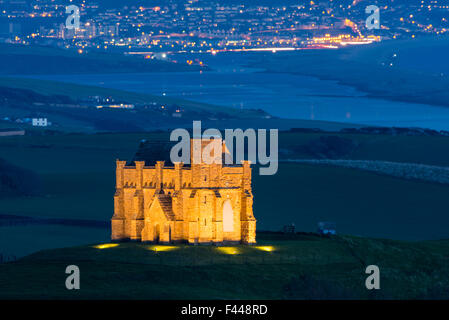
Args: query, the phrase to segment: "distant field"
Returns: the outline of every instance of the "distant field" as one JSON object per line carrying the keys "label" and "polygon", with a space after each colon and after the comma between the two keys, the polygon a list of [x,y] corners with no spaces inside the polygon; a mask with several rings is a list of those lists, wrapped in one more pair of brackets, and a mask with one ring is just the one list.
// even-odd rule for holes
{"label": "distant field", "polygon": [[12,123],[0,121],[0,129],[5,129],[18,128],[17,125],[16,125]]}
{"label": "distant field", "polygon": [[[291,149],[297,146],[304,145],[311,141],[319,139],[322,136],[334,136],[351,140],[356,146],[354,150],[345,156],[345,158],[357,160],[376,160],[417,163],[441,166],[449,166],[449,137],[441,136],[404,136],[352,134],[299,133],[281,133],[279,140],[279,149]],[[304,152],[296,151],[290,156],[294,158],[311,158],[310,154]]]}
{"label": "distant field", "polygon": [[224,107],[219,107],[212,105],[197,102],[193,102],[180,99],[156,96],[113,89],[92,86],[80,85],[76,84],[26,78],[0,77],[0,86],[32,90],[40,94],[47,95],[63,95],[75,99],[85,99],[91,96],[100,96],[107,97],[112,96],[117,100],[121,100],[136,104],[141,103],[146,103],[155,102],[163,104],[178,104],[192,110],[217,111],[218,107],[220,112],[229,113],[242,116],[246,113],[251,114],[250,110],[245,111]]}
{"label": "distant field", "polygon": [[254,208],[259,228],[279,230],[282,226],[293,222],[299,230],[316,231],[318,221],[336,221],[339,233],[376,237],[413,240],[446,238],[449,236],[447,228],[449,221],[446,208],[449,204],[448,193],[449,187],[421,182],[414,182],[350,169],[312,166],[295,164],[281,164],[277,176],[255,176],[253,191],[255,195]]}
{"label": "distant field", "polygon": [[[254,208],[259,230],[278,230],[284,225],[294,222],[299,230],[314,231],[318,221],[336,221],[340,233],[410,240],[448,238],[449,217],[446,213],[449,202],[447,195],[449,187],[431,183],[411,181],[343,168],[318,167],[309,165],[281,163],[277,174],[273,176],[258,176],[257,167],[253,169]],[[78,219],[109,220],[113,212],[114,174],[115,158],[131,159],[141,139],[167,139],[166,133],[137,133],[131,134],[66,135],[13,137],[0,139],[0,157],[19,166],[30,169],[41,175],[45,185],[44,195],[37,197],[0,199],[0,213],[42,217],[62,217]],[[448,147],[449,137],[417,137],[370,135],[352,135],[361,145],[348,158],[412,162],[447,166],[449,162]],[[324,134],[280,133],[280,148],[289,148],[317,138]]]}
{"label": "distant field", "polygon": [[100,53],[96,52],[92,53],[85,50],[80,54],[76,49],[64,50],[59,48],[42,46],[28,46],[2,43],[0,46],[0,74],[57,74],[106,73],[145,72],[195,71],[206,68],[195,66],[190,66],[185,63],[175,63],[153,59],[143,59],[143,57],[138,57],[124,56],[123,54],[107,52]]}
{"label": "distant field", "polygon": [[[0,77],[0,100],[3,92],[5,101],[9,101],[11,105],[3,104],[0,109],[0,117],[29,117],[36,114],[46,117],[55,124],[49,129],[67,133],[74,132],[138,132],[148,130],[175,128],[192,128],[192,119],[201,120],[204,127],[225,129],[226,128],[277,128],[281,130],[287,130],[291,128],[317,128],[328,131],[337,131],[344,128],[357,128],[363,125],[333,122],[273,118],[262,110],[239,109],[180,99],[132,92],[93,86],[81,85],[65,82],[48,81],[29,78]],[[57,107],[45,104],[38,106],[34,105],[35,99],[58,100],[64,100],[71,99],[73,104],[86,105],[85,101],[90,99],[94,96],[109,97],[122,102],[139,105],[150,105],[154,103],[159,106],[177,106],[185,110],[185,114],[180,118],[173,118],[170,112],[164,114],[153,109],[119,110],[97,110],[93,108],[84,109],[61,106]],[[21,126],[29,130],[29,126],[12,123],[10,125]]]}
{"label": "distant field", "polygon": [[[259,247],[243,246],[226,247],[177,245],[169,247],[127,243],[110,248],[98,249],[93,245],[43,251],[15,262],[0,265],[0,299],[427,299],[445,299],[449,297],[448,263],[449,241],[437,241],[412,243],[386,240],[365,239],[354,237],[321,238],[313,235],[282,235],[258,234]],[[365,287],[365,267],[371,264],[379,265],[381,272],[381,290],[368,291]],[[64,285],[66,277],[65,268],[73,264],[78,265],[81,273],[81,290],[67,290]]]}
{"label": "distant field", "polygon": [[[244,120],[250,120],[255,127],[270,127],[289,128],[302,125],[306,127],[312,125],[309,121],[272,119],[264,111],[247,109],[243,110],[174,98],[164,97],[99,87],[60,82],[23,78],[0,77],[0,100],[5,101],[0,107],[0,118],[13,118],[46,117],[53,125],[46,129],[63,132],[85,132],[89,133],[102,132],[139,132],[149,130],[185,127],[191,128],[193,119],[212,123],[211,127],[227,127],[236,121],[245,124]],[[105,108],[95,109],[92,99],[96,96],[105,98],[110,97],[117,102],[137,105],[134,110],[114,109]],[[315,125],[325,128],[343,128],[342,124],[327,122],[317,122]],[[175,108],[182,110],[182,117],[172,117]],[[18,126],[30,130],[30,125],[11,123],[10,126]],[[343,127],[358,127],[351,125],[346,125]]]}

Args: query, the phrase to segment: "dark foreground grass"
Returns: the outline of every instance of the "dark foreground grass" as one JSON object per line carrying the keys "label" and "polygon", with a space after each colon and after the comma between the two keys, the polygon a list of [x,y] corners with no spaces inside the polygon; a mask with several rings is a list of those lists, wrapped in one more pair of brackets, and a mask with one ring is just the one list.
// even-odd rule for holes
{"label": "dark foreground grass", "polygon": [[[238,246],[221,248],[206,246],[172,245],[169,251],[161,251],[166,247],[149,245],[134,243],[122,243],[115,247],[99,249],[92,245],[39,252],[15,262],[0,265],[0,299],[226,299],[403,299],[448,298],[449,279],[448,274],[449,241],[419,242],[405,242],[344,236],[331,238],[324,238],[313,235],[286,235],[262,233],[258,235],[258,245],[271,248],[272,252],[261,250],[256,246]],[[365,267],[371,264],[379,265],[381,272],[381,290],[375,292],[365,289]],[[70,264],[78,265],[81,273],[81,289],[69,291],[65,287],[65,268]]]}

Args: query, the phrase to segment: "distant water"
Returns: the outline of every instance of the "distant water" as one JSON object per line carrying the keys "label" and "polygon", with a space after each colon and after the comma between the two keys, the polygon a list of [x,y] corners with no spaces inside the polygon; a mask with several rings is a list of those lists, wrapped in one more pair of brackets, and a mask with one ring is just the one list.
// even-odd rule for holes
{"label": "distant water", "polygon": [[393,60],[393,61],[397,67],[409,69],[418,71],[431,72],[435,74],[442,74],[447,76],[449,73],[449,61],[448,57],[449,47],[449,37],[440,39],[426,39],[425,42],[418,46],[400,48],[395,51],[397,58]]}
{"label": "distant water", "polygon": [[[248,61],[244,53],[231,53],[212,57],[204,55],[195,57],[204,61],[215,70],[209,72],[173,73],[120,74],[45,75],[30,76],[36,78],[99,86],[179,98],[237,108],[249,108],[262,109],[273,115],[285,118],[334,121],[374,125],[430,128],[440,130],[449,130],[449,108],[368,98],[365,93],[358,91],[352,87],[340,85],[334,81],[322,80],[310,77],[290,74],[264,73],[260,70],[241,67]],[[177,56],[172,59],[181,60],[185,58]]]}

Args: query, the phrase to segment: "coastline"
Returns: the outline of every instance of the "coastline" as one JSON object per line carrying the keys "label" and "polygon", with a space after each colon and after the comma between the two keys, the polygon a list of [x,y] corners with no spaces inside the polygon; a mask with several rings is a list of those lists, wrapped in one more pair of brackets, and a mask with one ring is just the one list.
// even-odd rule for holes
{"label": "coastline", "polygon": [[[360,92],[365,94],[364,98],[385,100],[389,101],[427,105],[438,107],[449,107],[449,99],[446,104],[423,100],[419,97],[409,97],[402,95],[393,96],[391,95],[377,94],[367,86],[355,81],[353,82],[333,77],[329,75],[325,76],[313,73],[302,72],[294,71],[278,71],[268,68],[263,71],[258,71],[255,73],[274,74],[288,74],[293,75],[310,77],[314,78],[318,80],[327,81],[332,81],[339,85],[350,87],[355,89]],[[349,96],[327,95],[310,95],[317,97],[332,97],[357,98],[357,96]],[[252,65],[248,65],[248,67],[255,67]]]}
{"label": "coastline", "polygon": [[[366,46],[356,46],[341,48],[335,51],[323,50],[318,50],[303,52],[290,52],[263,55],[255,57],[246,63],[246,67],[264,69],[259,73],[281,73],[313,77],[320,80],[336,81],[337,84],[351,87],[361,92],[366,93],[366,97],[402,102],[444,107],[449,107],[449,80],[447,71],[449,67],[447,60],[442,52],[448,47],[447,37],[425,37],[418,40],[404,40],[394,41],[388,40]],[[422,51],[432,51],[433,55],[427,58],[435,62],[439,67],[431,69],[424,69],[419,65],[423,62]]]}

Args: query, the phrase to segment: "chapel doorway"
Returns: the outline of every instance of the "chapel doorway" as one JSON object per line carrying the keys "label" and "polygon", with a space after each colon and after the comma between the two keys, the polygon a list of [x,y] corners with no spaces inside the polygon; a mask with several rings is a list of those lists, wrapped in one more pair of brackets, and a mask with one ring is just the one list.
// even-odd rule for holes
{"label": "chapel doorway", "polygon": [[160,240],[160,227],[158,223],[155,227],[154,232],[154,241],[158,243]]}
{"label": "chapel doorway", "polygon": [[233,232],[234,230],[234,216],[231,202],[230,200],[226,200],[223,205],[223,232]]}

